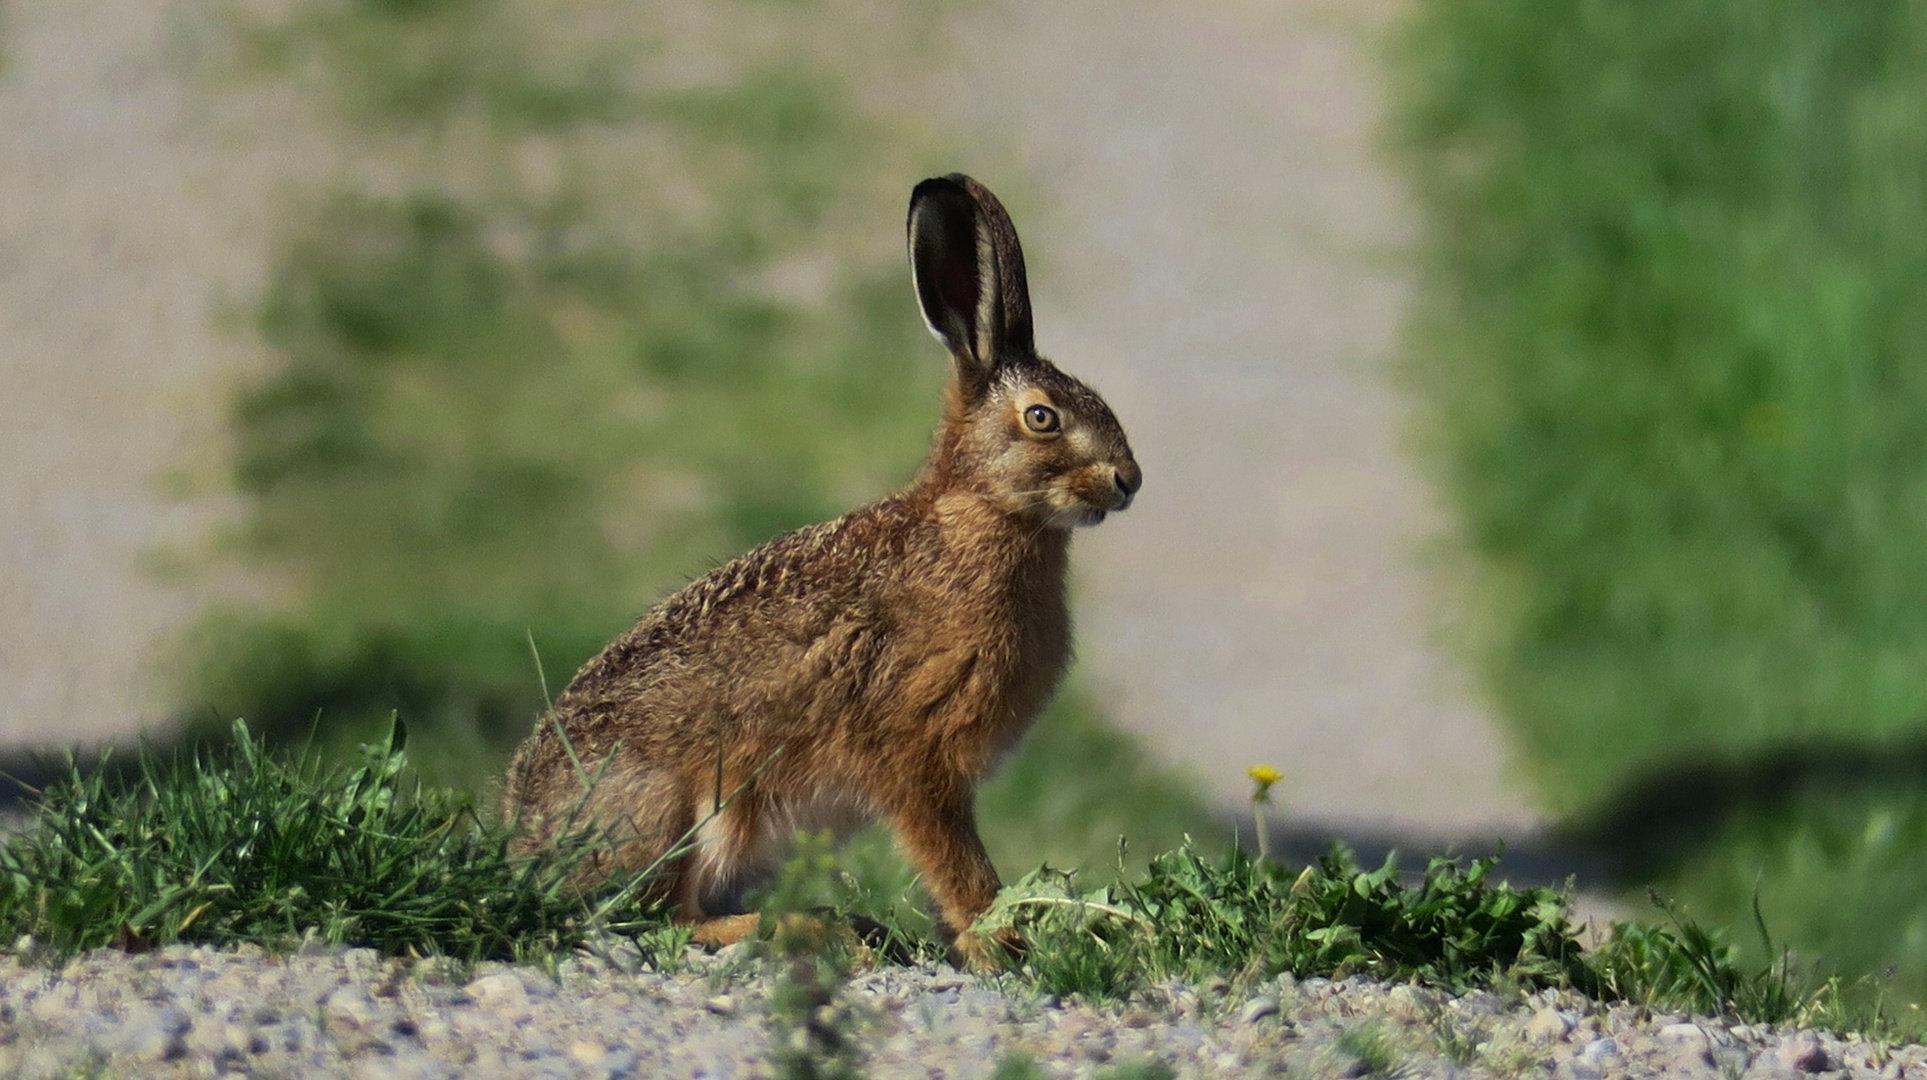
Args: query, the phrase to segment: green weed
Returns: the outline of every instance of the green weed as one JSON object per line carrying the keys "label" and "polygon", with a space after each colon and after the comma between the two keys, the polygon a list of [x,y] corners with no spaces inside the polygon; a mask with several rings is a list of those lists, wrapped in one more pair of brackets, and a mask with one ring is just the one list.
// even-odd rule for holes
{"label": "green weed", "polygon": [[[1803,1022],[1843,1030],[1890,1033],[1899,1030],[1891,1010],[1859,1000],[1838,980],[1801,971],[1784,954],[1767,964],[1752,964],[1718,932],[1705,929],[1668,902],[1663,923],[1616,923],[1606,941],[1588,951],[1580,948],[1565,895],[1544,887],[1518,888],[1493,878],[1497,860],[1432,860],[1418,881],[1403,882],[1392,860],[1375,869],[1362,869],[1342,847],[1304,869],[1253,860],[1237,849],[1217,859],[1183,847],[1151,860],[1145,871],[1098,888],[1082,889],[1073,874],[1044,868],[1003,892],[986,924],[1018,928],[1032,944],[1022,974],[1042,991],[1101,1000],[1124,998],[1158,980],[1175,976],[1198,982],[1217,977],[1252,986],[1286,971],[1298,977],[1415,979],[1453,992],[1483,987],[1510,995],[1548,988],[1572,988],[1602,1000],[1626,1000],[1652,1008],[1729,1016],[1757,1023]],[[1482,1036],[1475,1025],[1463,1025],[1442,1036],[1442,1053],[1469,1060]]]}
{"label": "green weed", "polygon": [[828,837],[800,837],[798,851],[786,864],[779,880],[760,905],[761,917],[756,948],[760,957],[774,968],[775,978],[770,994],[771,1063],[782,1080],[857,1080],[862,1074],[863,1054],[857,1038],[860,1017],[841,991],[851,967],[854,942],[833,917],[826,919],[819,901],[837,890],[838,869]]}
{"label": "green weed", "polygon": [[[1729,1013],[1757,1022],[1780,1023],[1796,1016],[1802,1006],[1793,989],[1790,959],[1782,954],[1762,970],[1750,971],[1742,967],[1736,949],[1711,932],[1683,917],[1677,905],[1654,894],[1654,904],[1663,910],[1671,926],[1619,925],[1608,943],[1590,959],[1602,982],[1616,996],[1644,1002],[1684,1003],[1690,1011],[1705,1014]],[[1770,953],[1771,944],[1762,921],[1758,927]]]}
{"label": "green weed", "polygon": [[1020,1053],[1008,1053],[1000,1059],[990,1076],[990,1080],[1046,1080],[1046,1075],[1031,1056]]}
{"label": "green weed", "polygon": [[1466,1015],[1444,1003],[1436,1003],[1427,1009],[1425,1029],[1430,1034],[1435,1052],[1447,1061],[1462,1068],[1472,1066],[1481,1056],[1481,1045],[1487,1042],[1490,1036],[1488,1027],[1479,1019]]}
{"label": "green weed", "polygon": [[1420,978],[1452,989],[1484,984],[1501,971],[1534,985],[1554,985],[1585,977],[1586,971],[1568,926],[1564,898],[1549,889],[1518,889],[1488,880],[1494,860],[1475,860],[1469,868],[1444,859],[1433,860],[1418,885],[1402,886],[1392,860],[1375,870],[1362,870],[1342,848],[1300,871],[1253,859],[1237,849],[1215,860],[1187,846],[1151,860],[1143,877],[1081,892],[1072,875],[1045,868],[1009,889],[993,911],[993,922],[1018,927],[1035,943],[1029,969],[1058,983],[1052,990],[1102,997],[1126,993],[1139,979],[1167,974],[1265,979],[1286,971],[1298,976],[1363,974],[1386,979]]}

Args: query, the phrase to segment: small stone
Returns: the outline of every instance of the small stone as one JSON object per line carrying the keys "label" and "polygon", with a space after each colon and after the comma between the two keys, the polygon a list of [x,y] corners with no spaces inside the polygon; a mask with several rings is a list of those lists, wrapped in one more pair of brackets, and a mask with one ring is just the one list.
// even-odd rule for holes
{"label": "small stone", "polygon": [[1600,1038],[1587,1043],[1579,1052],[1579,1059],[1587,1064],[1596,1066],[1608,1058],[1620,1056],[1619,1045],[1611,1038]]}
{"label": "small stone", "polygon": [[1540,1008],[1526,1024],[1523,1033],[1526,1040],[1543,1045],[1556,1042],[1564,1038],[1572,1029],[1574,1025],[1573,1019],[1555,1008],[1548,1006]]}
{"label": "small stone", "polygon": [[1240,1023],[1248,1025],[1253,1024],[1265,1018],[1277,1015],[1279,1011],[1279,1003],[1270,997],[1260,996],[1250,1000],[1240,1012]]}
{"label": "small stone", "polygon": [[1691,1023],[1670,1023],[1659,1028],[1656,1035],[1663,1040],[1694,1040],[1705,1041],[1707,1037],[1706,1032],[1699,1025]]}
{"label": "small stone", "polygon": [[1401,984],[1392,988],[1386,995],[1388,1011],[1401,1018],[1408,1019],[1417,1017],[1421,1011],[1419,996],[1413,986]]}
{"label": "small stone", "polygon": [[1746,1048],[1736,1045],[1725,1045],[1717,1046],[1709,1044],[1704,1059],[1724,1076],[1739,1076],[1745,1074],[1752,1063],[1752,1055]]}
{"label": "small stone", "polygon": [[526,1005],[529,995],[527,986],[523,979],[513,973],[502,972],[473,979],[465,988],[465,993],[481,1004],[494,1008]]}
{"label": "small stone", "polygon": [[623,1047],[607,1052],[590,1070],[591,1074],[599,1080],[630,1080],[640,1074],[640,1059],[635,1052]]}
{"label": "small stone", "polygon": [[158,1010],[157,1019],[163,1031],[170,1036],[185,1036],[193,1027],[193,1019],[181,1008],[170,1004],[163,1006]]}
{"label": "small stone", "polygon": [[1353,1059],[1343,1063],[1332,1075],[1342,1080],[1361,1080],[1372,1071],[1372,1067],[1362,1059]]}
{"label": "small stone", "polygon": [[323,1004],[323,1014],[329,1030],[339,1032],[357,1032],[367,1030],[373,1027],[379,1014],[379,1008],[369,994],[358,986],[339,987],[330,993]]}
{"label": "small stone", "polygon": [[121,1025],[112,1038],[104,1043],[104,1048],[113,1053],[142,1057],[167,1057],[178,1056],[174,1048],[185,1048],[180,1035],[169,1034],[152,1015],[131,1019]]}
{"label": "small stone", "polygon": [[608,1048],[599,1042],[592,1040],[578,1040],[569,1047],[568,1053],[570,1057],[582,1064],[587,1065],[599,1062],[608,1052]]}
{"label": "small stone", "polygon": [[364,1059],[357,1064],[353,1074],[356,1080],[454,1080],[460,1074],[447,1064],[422,1054],[412,1054],[398,1057],[379,1056]]}
{"label": "small stone", "polygon": [[1834,1068],[1832,1057],[1816,1035],[1804,1033],[1789,1037],[1781,1043],[1776,1054],[1778,1061],[1787,1068],[1801,1073],[1818,1073],[1828,1071]]}
{"label": "small stone", "polygon": [[732,1016],[736,1010],[736,1004],[730,996],[725,994],[712,997],[705,1001],[705,1008],[711,1013],[721,1016]]}

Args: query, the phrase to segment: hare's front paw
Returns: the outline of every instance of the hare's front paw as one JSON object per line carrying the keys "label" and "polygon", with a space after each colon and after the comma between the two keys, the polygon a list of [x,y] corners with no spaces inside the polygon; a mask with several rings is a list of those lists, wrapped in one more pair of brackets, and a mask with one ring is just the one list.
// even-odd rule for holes
{"label": "hare's front paw", "polygon": [[996,973],[1021,963],[1028,950],[1028,943],[1012,929],[1002,928],[986,934],[973,931],[965,931],[957,935],[952,947],[952,960],[958,967],[980,974]]}

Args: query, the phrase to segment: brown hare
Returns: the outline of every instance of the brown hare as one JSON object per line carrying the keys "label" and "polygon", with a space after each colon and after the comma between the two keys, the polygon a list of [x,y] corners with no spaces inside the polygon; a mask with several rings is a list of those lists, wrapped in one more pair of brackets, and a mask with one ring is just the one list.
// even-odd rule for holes
{"label": "brown hare", "polygon": [[993,964],[995,949],[968,931],[1001,887],[974,823],[974,789],[1021,738],[1054,691],[1072,654],[1066,583],[1070,531],[1128,507],[1142,480],[1123,429],[1099,394],[1035,354],[1023,255],[1010,217],[990,191],[967,176],[922,181],[912,192],[907,225],[913,284],[926,323],[951,354],[954,368],[928,461],[907,489],[835,520],[781,536],[680,588],[581,669],[514,756],[505,779],[504,814],[520,821],[524,848],[537,846],[566,822],[595,820],[618,841],[598,871],[632,870],[654,864],[688,835],[688,850],[665,863],[658,887],[707,944],[727,944],[754,928],[754,916],[714,917],[726,901],[775,871],[786,839],[798,829],[829,829],[841,836],[871,820],[884,820],[928,889],[956,956],[977,967]]}

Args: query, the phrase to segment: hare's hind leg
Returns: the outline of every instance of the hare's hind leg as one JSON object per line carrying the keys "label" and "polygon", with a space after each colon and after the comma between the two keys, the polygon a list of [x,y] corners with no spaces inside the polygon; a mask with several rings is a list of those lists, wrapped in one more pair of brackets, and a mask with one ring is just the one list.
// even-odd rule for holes
{"label": "hare's hind leg", "polygon": [[695,824],[686,835],[687,850],[677,859],[678,879],[673,898],[677,906],[677,921],[697,926],[697,942],[702,944],[725,945],[740,939],[755,929],[757,915],[741,916],[741,891],[755,885],[772,870],[768,838],[762,835],[762,808],[753,793],[746,792],[734,801],[716,809],[712,794],[688,801]]}

